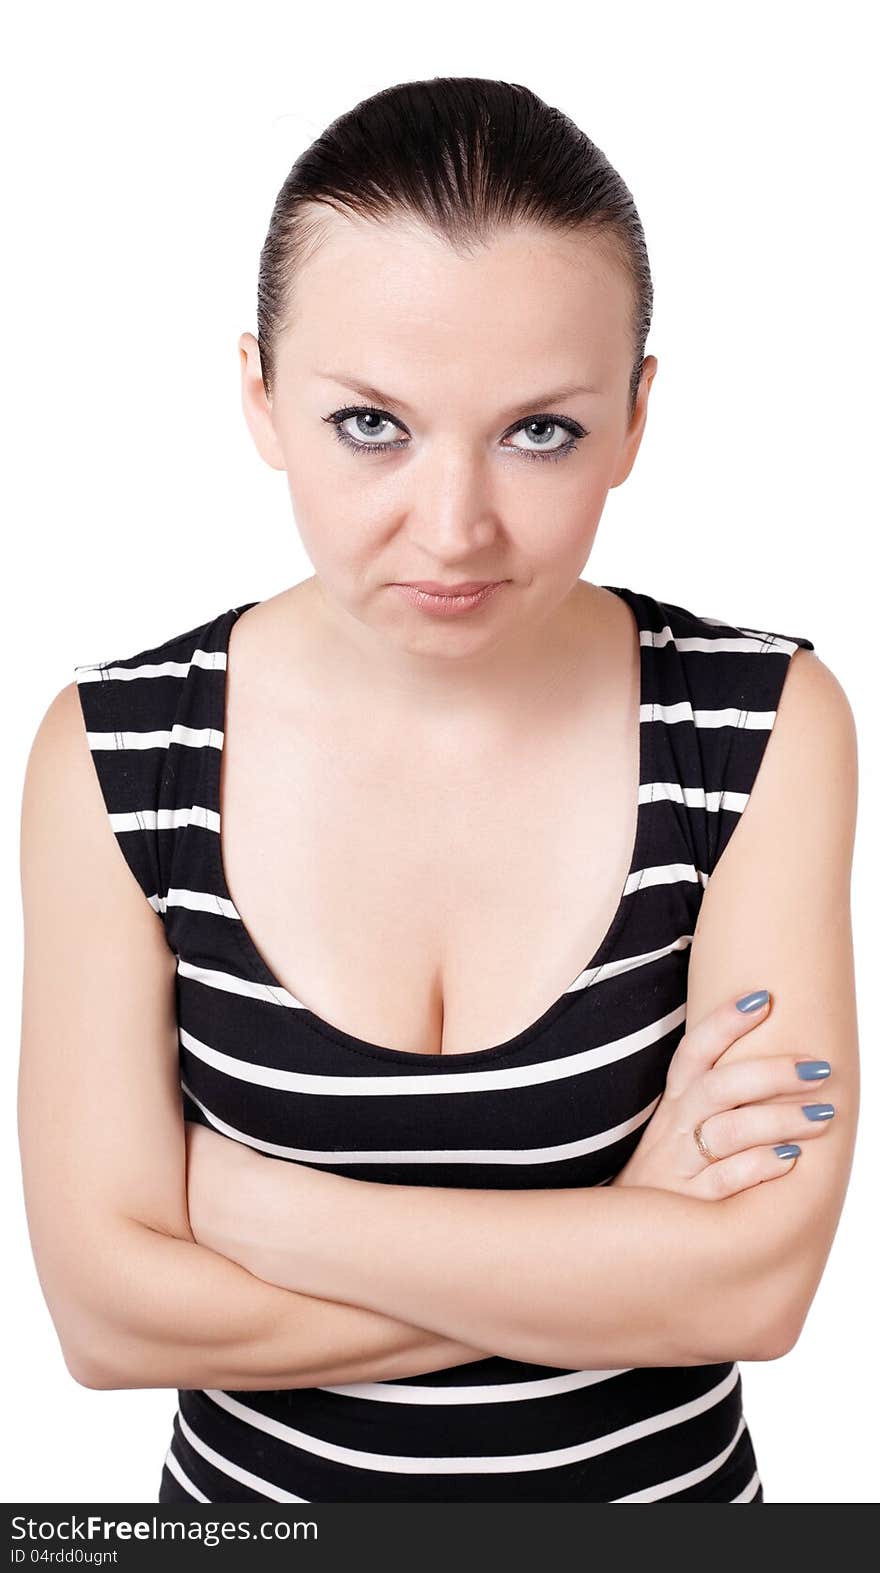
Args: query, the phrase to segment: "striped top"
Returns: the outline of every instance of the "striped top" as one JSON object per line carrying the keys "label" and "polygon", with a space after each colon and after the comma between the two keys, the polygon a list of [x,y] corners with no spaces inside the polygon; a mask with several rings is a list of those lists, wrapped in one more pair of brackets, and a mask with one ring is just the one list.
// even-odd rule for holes
{"label": "striped top", "polygon": [[[607,1184],[629,1159],[662,1094],[667,1068],[684,1031],[690,948],[704,889],[748,802],[776,714],[791,654],[810,640],[733,625],[629,589],[604,585],[627,602],[640,629],[640,793],[632,860],[616,911],[598,948],[563,994],[517,1036],[486,1049],[443,1056],[374,1045],[335,1027],[297,1000],[271,972],[234,905],[223,874],[219,791],[229,631],[249,601],[137,655],[74,668],[90,749],[113,830],[130,869],[162,922],[176,959],[180,1081],[184,1115],[265,1153],[352,1177],[397,1184],[539,1189]],[[157,1501],[763,1501],[763,1491],[742,1405],[742,1379],[736,1360],[703,1366],[570,1370],[492,1356],[412,1378],[272,1390],[180,1390]]]}

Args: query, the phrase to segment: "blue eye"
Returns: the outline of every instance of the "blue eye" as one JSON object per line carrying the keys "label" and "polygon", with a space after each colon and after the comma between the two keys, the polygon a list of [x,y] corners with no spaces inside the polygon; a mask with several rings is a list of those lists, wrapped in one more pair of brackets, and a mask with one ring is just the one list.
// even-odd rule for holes
{"label": "blue eye", "polygon": [[386,412],[369,407],[354,407],[350,406],[332,413],[323,419],[333,423],[335,436],[341,441],[358,451],[366,451],[372,449],[383,451],[407,445],[399,442],[362,442],[343,429],[343,423],[349,420],[363,421],[368,418],[373,418],[378,422],[376,426],[366,428],[368,432],[374,432],[381,427],[389,425],[397,426],[397,422]]}
{"label": "blue eye", "polygon": [[527,432],[530,427],[541,427],[570,432],[569,439],[559,444],[554,448],[549,447],[542,440],[540,448],[519,448],[515,449],[530,458],[557,458],[571,451],[582,436],[589,434],[576,423],[563,418],[547,415],[531,416],[512,430],[511,436],[521,432]]}
{"label": "blue eye", "polygon": [[[372,419],[374,425],[360,426],[361,432],[375,433],[388,426],[402,429],[397,421],[386,411],[369,406],[347,406],[322,418],[333,426],[335,437],[357,453],[379,452],[385,453],[409,446],[408,440],[382,441],[361,440],[344,429],[344,424],[350,420],[361,423]],[[568,439],[551,448],[542,442],[540,447],[532,448],[509,445],[505,451],[518,453],[528,459],[555,460],[572,451],[580,440],[590,433],[568,417],[541,414],[528,417],[520,421],[505,434],[506,438],[532,427],[556,429],[570,434]]]}

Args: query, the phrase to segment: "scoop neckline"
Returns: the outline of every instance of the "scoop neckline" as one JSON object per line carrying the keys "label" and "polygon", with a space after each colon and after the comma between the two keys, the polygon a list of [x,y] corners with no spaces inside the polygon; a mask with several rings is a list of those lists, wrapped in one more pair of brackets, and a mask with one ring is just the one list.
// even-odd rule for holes
{"label": "scoop neckline", "polygon": [[[226,735],[226,704],[228,688],[228,655],[231,629],[241,614],[262,602],[256,599],[228,608],[218,619],[220,642],[211,653],[224,655],[222,664],[203,669],[223,672],[218,703],[220,727],[211,729],[213,738],[220,740],[203,750],[210,788],[209,800],[215,804],[215,827],[209,841],[216,889],[248,970],[257,976],[247,979],[285,997],[278,1002],[295,1001],[296,1018],[322,1036],[329,1037],[342,1047],[407,1068],[447,1072],[488,1063],[525,1049],[551,1025],[576,995],[594,986],[610,956],[633,908],[632,898],[639,886],[629,889],[632,877],[646,866],[650,821],[642,791],[648,781],[650,703],[645,703],[647,650],[642,638],[640,595],[626,587],[599,585],[626,602],[634,619],[639,647],[639,787],[635,829],[630,860],[616,908],[595,951],[568,986],[534,1020],[510,1038],[484,1048],[454,1053],[429,1053],[400,1049],[363,1039],[332,1023],[300,1000],[297,994],[276,976],[257,945],[233,899],[226,879],[222,845],[221,772]],[[596,976],[580,982],[590,972]]]}

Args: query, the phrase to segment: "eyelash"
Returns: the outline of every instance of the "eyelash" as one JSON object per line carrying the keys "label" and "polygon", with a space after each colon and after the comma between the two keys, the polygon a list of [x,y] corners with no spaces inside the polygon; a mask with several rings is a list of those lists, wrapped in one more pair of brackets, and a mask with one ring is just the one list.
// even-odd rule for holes
{"label": "eyelash", "polygon": [[[375,443],[359,442],[341,429],[342,422],[356,415],[365,414],[374,414],[396,426],[400,424],[386,411],[372,406],[349,406],[333,412],[322,418],[333,426],[335,437],[357,454],[376,452],[385,453],[403,448],[409,444],[405,441]],[[534,422],[548,422],[570,432],[572,438],[556,448],[545,453],[523,449],[508,449],[530,460],[536,459],[542,462],[554,461],[571,453],[580,440],[591,433],[567,417],[546,414],[527,416],[504,434],[506,438]]]}

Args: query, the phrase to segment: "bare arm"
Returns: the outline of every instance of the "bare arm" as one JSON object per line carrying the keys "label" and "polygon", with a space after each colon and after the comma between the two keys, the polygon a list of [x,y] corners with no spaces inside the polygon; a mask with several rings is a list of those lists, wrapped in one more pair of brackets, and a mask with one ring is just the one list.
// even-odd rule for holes
{"label": "bare arm", "polygon": [[850,890],[858,805],[858,748],[854,715],[836,675],[812,652],[801,648],[792,657],[765,757],[745,810],[707,885],[691,950],[688,983],[688,1011],[698,1022],[722,1001],[757,985],[772,989],[774,1004],[769,1016],[727,1050],[719,1063],[775,1054],[827,1059],[832,1065],[834,1118],[821,1142],[811,1144],[782,1182],[753,1186],[723,1202],[737,1230],[775,1254],[787,1348],[797,1342],[825,1270],[845,1200],[856,1141],[860,1096],[860,1069]]}
{"label": "bare arm", "polygon": [[78,1290],[78,1314],[83,1321],[82,1352],[71,1344],[64,1349],[70,1372],[84,1385],[99,1388],[181,1387],[244,1390],[293,1388],[414,1376],[486,1356],[447,1338],[362,1308],[335,1304],[267,1284],[229,1260],[197,1244],[160,1233],[132,1220],[118,1217],[101,1230],[103,1265],[89,1252],[90,1284]]}
{"label": "bare arm", "polygon": [[23,797],[21,859],[25,954],[18,1109],[21,1157],[29,1230],[40,1282],[71,1374],[84,1385],[268,1388],[410,1376],[485,1357],[485,1352],[368,1309],[335,1304],[264,1283],[237,1264],[195,1242],[186,1208],[184,1124],[181,1114],[174,996],[175,960],[156,915],[125,862],[109,824],[87,745],[75,684],[70,684],[51,703],[30,750]]}
{"label": "bare arm", "polygon": [[[419,1322],[446,1336],[480,1343],[511,1359],[575,1369],[701,1364],[736,1359],[764,1359],[778,1353],[774,1270],[767,1252],[730,1218],[723,1205],[646,1188],[509,1191],[411,1187],[355,1180],[267,1157],[236,1144],[247,1187],[237,1189],[234,1225],[221,1234],[201,1224],[198,1197],[193,1212],[194,1230],[269,1282]],[[201,1126],[191,1126],[191,1145],[205,1191],[226,1164],[227,1139]]]}

